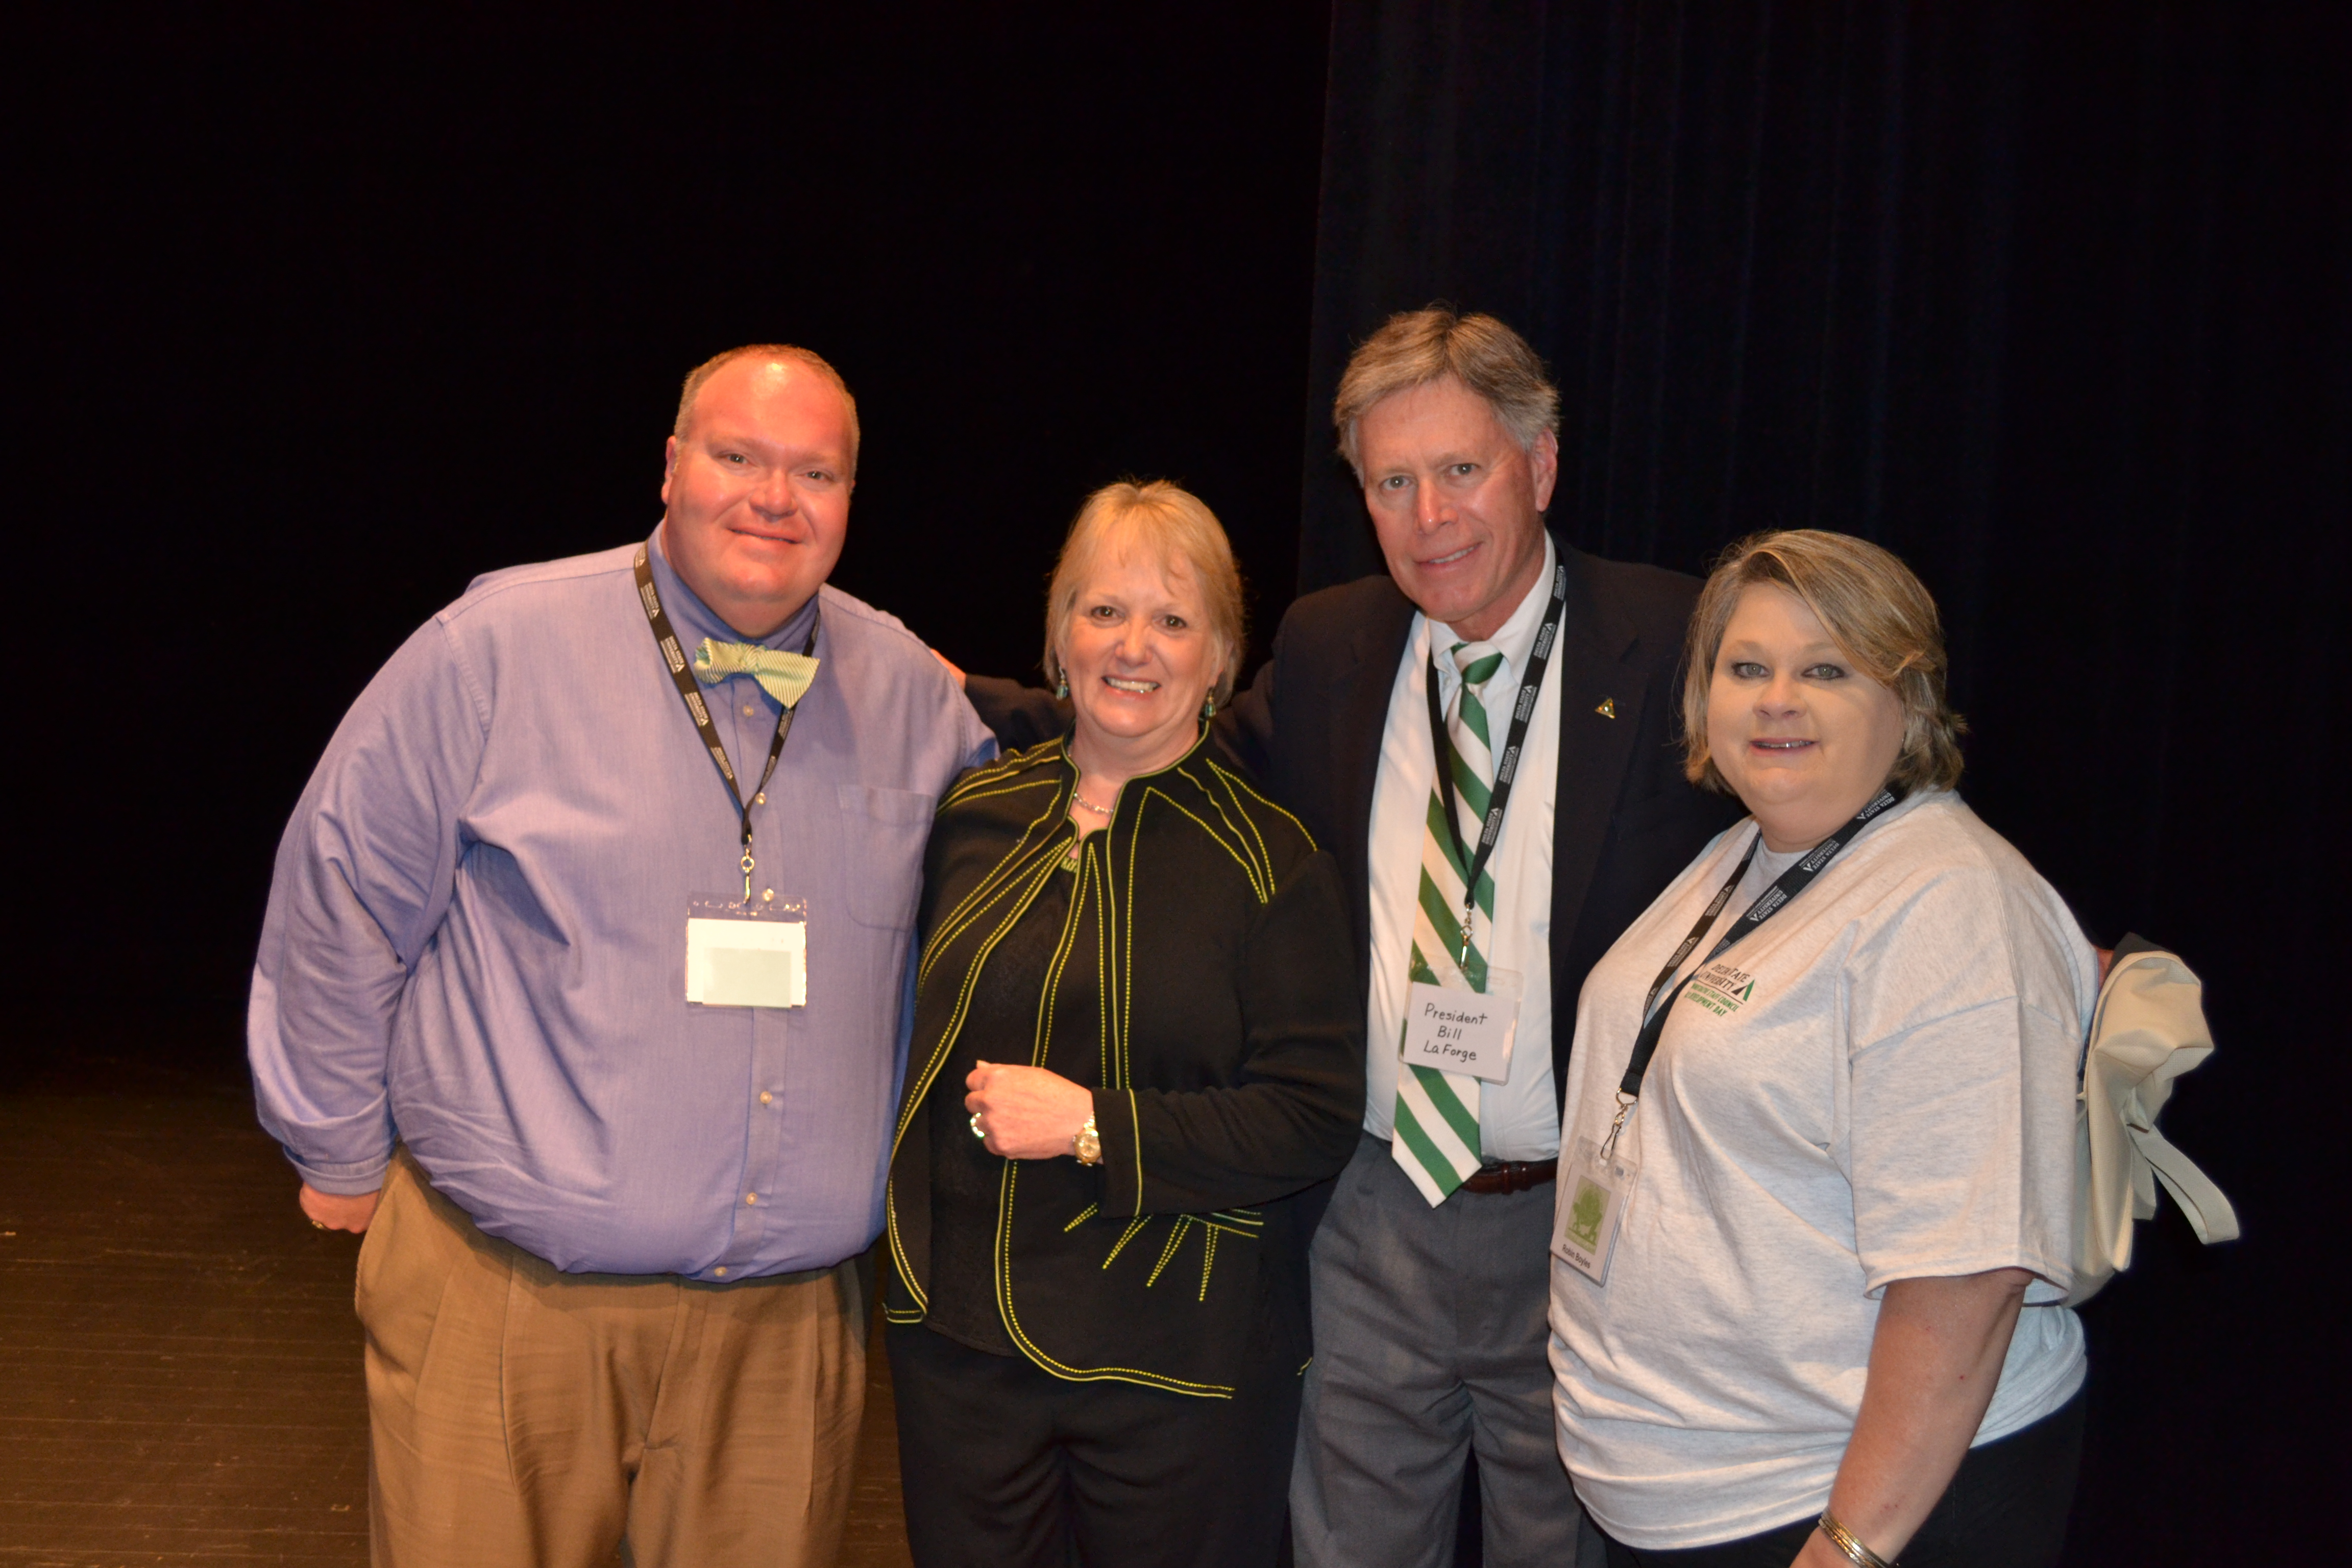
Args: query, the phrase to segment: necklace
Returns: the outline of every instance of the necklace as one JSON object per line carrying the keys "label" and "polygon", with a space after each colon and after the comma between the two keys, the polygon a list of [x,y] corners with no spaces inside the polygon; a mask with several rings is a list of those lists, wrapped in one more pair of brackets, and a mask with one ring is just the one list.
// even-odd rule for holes
{"label": "necklace", "polygon": [[1095,804],[1077,794],[1074,786],[1072,796],[1074,803],[1088,812],[1108,819],[1113,815],[1110,809]]}

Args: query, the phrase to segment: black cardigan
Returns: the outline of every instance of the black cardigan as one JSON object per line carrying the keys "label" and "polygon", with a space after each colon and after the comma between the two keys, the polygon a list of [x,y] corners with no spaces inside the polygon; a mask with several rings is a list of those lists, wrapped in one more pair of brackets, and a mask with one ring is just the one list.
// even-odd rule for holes
{"label": "black cardigan", "polygon": [[[1362,1115],[1364,1016],[1339,871],[1297,821],[1196,746],[1174,766],[1128,782],[1108,827],[1087,837],[1076,873],[1058,868],[1075,836],[1066,816],[1077,775],[1061,742],[1049,742],[966,774],[946,795],[929,844],[920,921],[923,941],[908,1082],[894,1137],[886,1226],[892,1268],[884,1310],[894,1324],[923,1320],[930,1235],[930,1116],[965,1117],[962,1084],[939,1081],[994,943],[1051,877],[1076,876],[1058,983],[1037,976],[1041,1019],[1034,1061],[1054,1050],[1100,1065],[1094,1104],[1104,1159],[1091,1169],[1069,1158],[1003,1162],[996,1300],[1013,1344],[1044,1371],[1069,1380],[1120,1379],[1197,1395],[1229,1397],[1249,1371],[1307,1360],[1306,1249],[1320,1205],[1304,1200],[1353,1152]],[[1064,993],[1101,998],[1077,1010],[1044,1011]]]}

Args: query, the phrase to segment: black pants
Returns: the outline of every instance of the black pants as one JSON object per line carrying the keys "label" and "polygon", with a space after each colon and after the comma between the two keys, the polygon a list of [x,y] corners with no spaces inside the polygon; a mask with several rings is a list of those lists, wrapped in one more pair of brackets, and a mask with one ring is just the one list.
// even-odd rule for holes
{"label": "black pants", "polygon": [[1229,1399],[1197,1398],[1117,1380],[1075,1383],[1053,1377],[1025,1360],[977,1352],[923,1327],[891,1325],[885,1335],[894,1384],[904,1500],[912,1559],[921,1568],[1272,1568],[1283,1542],[1300,1387],[1295,1370],[1268,1367]]}
{"label": "black pants", "polygon": [[[2059,1560],[2080,1464],[2085,1401],[2080,1390],[2064,1406],[2032,1426],[1969,1451],[1937,1505],[1898,1556],[1902,1568],[2052,1568]],[[1811,1517],[1746,1538],[1697,1549],[1669,1551],[1637,1550],[1608,1540],[1609,1568],[1787,1568],[1816,1527]]]}

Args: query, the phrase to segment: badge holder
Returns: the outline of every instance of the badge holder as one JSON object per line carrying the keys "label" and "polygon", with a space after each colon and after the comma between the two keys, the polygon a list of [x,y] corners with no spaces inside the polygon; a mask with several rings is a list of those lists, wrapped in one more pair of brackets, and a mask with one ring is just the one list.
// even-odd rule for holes
{"label": "badge holder", "polygon": [[689,898],[687,922],[686,1001],[698,1006],[794,1008],[805,1005],[807,987],[807,907],[805,899],[740,900],[719,894],[699,894]]}
{"label": "badge holder", "polygon": [[1563,1173],[1553,1254],[1599,1285],[1604,1285],[1624,1213],[1638,1177],[1638,1162],[1617,1153],[1614,1135],[1605,1146],[1588,1137],[1578,1138],[1569,1169]]}
{"label": "badge holder", "polygon": [[1517,973],[1489,969],[1485,992],[1418,981],[1409,982],[1405,1024],[1401,1043],[1402,1059],[1408,1065],[1458,1074],[1497,1084],[1508,1081],[1523,984]]}

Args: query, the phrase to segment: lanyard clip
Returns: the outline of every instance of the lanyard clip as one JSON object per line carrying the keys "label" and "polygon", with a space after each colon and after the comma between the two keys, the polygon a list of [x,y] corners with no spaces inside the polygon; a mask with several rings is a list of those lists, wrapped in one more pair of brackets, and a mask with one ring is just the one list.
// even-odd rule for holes
{"label": "lanyard clip", "polygon": [[751,880],[755,863],[751,847],[751,838],[747,832],[744,842],[744,851],[740,864],[744,879],[743,900],[748,905],[751,898]]}
{"label": "lanyard clip", "polygon": [[1627,1094],[1621,1089],[1617,1094],[1617,1110],[1609,1131],[1600,1150],[1600,1157],[1604,1162],[1612,1158],[1622,1130],[1636,1101],[1636,1097]]}

